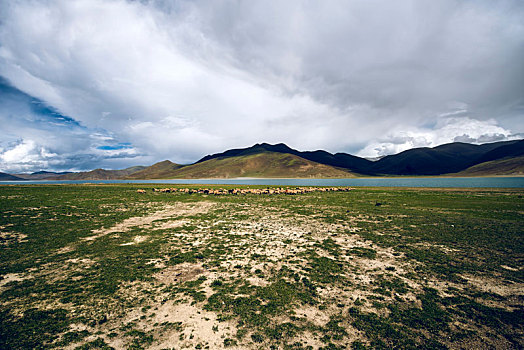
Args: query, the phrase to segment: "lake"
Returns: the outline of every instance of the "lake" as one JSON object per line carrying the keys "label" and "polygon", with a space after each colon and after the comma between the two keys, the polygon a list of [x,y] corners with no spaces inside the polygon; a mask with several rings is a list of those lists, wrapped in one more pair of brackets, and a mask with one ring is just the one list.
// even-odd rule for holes
{"label": "lake", "polygon": [[249,178],[221,179],[174,179],[152,180],[67,180],[11,181],[4,181],[0,182],[1,185],[16,184],[82,184],[86,183],[103,184],[136,183],[159,184],[192,184],[247,185],[290,186],[339,186],[404,187],[437,187],[460,188],[524,188],[524,177],[482,177],[460,178],[437,178],[409,177],[389,178],[385,177],[383,178],[358,178],[336,179],[271,179]]}

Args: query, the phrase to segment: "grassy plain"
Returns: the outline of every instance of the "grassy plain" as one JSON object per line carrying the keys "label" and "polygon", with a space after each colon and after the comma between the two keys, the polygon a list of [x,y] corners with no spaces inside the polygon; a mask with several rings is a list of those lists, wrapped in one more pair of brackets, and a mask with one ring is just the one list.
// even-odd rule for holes
{"label": "grassy plain", "polygon": [[[524,190],[357,188],[349,192],[313,193],[298,195],[277,195],[211,196],[195,194],[153,192],[150,185],[58,185],[20,186],[0,186],[0,349],[220,349],[399,349],[524,348]],[[145,195],[136,193],[137,188],[149,189]]]}

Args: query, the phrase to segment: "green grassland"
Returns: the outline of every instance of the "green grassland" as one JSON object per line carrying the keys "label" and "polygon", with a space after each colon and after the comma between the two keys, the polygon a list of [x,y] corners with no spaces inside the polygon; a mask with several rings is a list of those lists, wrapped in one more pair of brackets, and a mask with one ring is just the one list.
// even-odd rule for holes
{"label": "green grassland", "polygon": [[[0,187],[0,349],[402,349],[467,349],[488,348],[515,349],[524,348],[524,189],[420,189],[358,188],[348,192],[315,192],[298,195],[260,195],[216,196],[197,194],[152,192],[149,185],[20,185]],[[147,194],[136,193],[137,188],[147,189]]]}

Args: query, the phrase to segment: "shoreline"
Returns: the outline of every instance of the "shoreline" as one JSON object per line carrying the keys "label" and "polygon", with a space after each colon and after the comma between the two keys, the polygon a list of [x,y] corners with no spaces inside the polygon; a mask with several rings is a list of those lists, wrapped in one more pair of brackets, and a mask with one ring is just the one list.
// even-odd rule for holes
{"label": "shoreline", "polygon": [[390,188],[497,188],[520,189],[524,188],[524,176],[472,177],[418,177],[382,177],[338,178],[256,178],[252,177],[230,178],[184,179],[161,179],[125,180],[121,179],[109,180],[41,180],[7,181],[1,181],[0,186],[67,185],[136,185],[159,186],[200,186],[204,185],[217,186],[253,186],[288,187],[329,187],[333,186]]}
{"label": "shoreline", "polygon": [[129,183],[135,183],[134,181],[189,181],[212,180],[296,180],[337,180],[382,179],[386,180],[391,179],[465,179],[492,178],[524,178],[524,174],[520,175],[491,175],[469,176],[437,175],[406,175],[384,176],[367,176],[345,177],[232,177],[186,178],[158,178],[136,179],[84,179],[68,180],[46,179],[33,179],[11,180],[0,180],[0,184],[5,183],[47,182],[82,181],[126,181],[122,183],[128,183],[127,181],[133,181]]}

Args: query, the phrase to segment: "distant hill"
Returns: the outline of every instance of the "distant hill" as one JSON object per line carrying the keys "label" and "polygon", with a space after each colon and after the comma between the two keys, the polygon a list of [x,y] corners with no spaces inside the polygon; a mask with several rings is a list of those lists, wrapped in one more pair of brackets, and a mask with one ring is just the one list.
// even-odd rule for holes
{"label": "distant hill", "polygon": [[141,166],[132,167],[120,170],[113,170],[97,169],[90,171],[86,172],[70,173],[63,175],[52,177],[47,179],[62,180],[108,180],[119,179],[144,169],[147,167]]}
{"label": "distant hill", "polygon": [[48,179],[54,177],[71,173],[72,172],[55,172],[43,171],[40,171],[29,174],[12,174],[23,179],[30,180],[39,180]]}
{"label": "distant hill", "polygon": [[521,154],[524,149],[524,140],[520,141],[514,141],[500,142],[478,145],[463,143],[453,143],[441,145],[433,148],[418,148],[412,149],[393,155],[387,156],[374,163],[366,172],[377,175],[438,175],[458,172],[485,161],[494,160]]}
{"label": "distant hill", "polygon": [[428,175],[461,174],[460,176],[472,176],[522,174],[521,169],[524,165],[524,140],[517,140],[477,145],[459,142],[446,144],[431,148],[415,148],[374,161],[344,153],[333,154],[322,150],[304,152],[293,149],[282,143],[273,145],[265,143],[258,144],[245,148],[228,150],[224,152],[205,156],[194,164],[182,165],[166,160],[147,167],[140,166],[119,170],[96,169],[91,171],[60,175],[48,172],[14,175],[6,174],[0,175],[0,180],[39,179],[75,180],[132,179],[201,178],[254,177],[287,177],[292,178],[349,177],[363,175],[381,176],[394,175],[407,175],[411,176]]}
{"label": "distant hill", "polygon": [[315,162],[290,154],[263,151],[254,153],[248,152],[228,157],[209,158],[205,160],[181,168],[172,173],[170,177],[177,178],[223,178],[246,177],[291,178],[331,178],[354,177],[355,175],[347,170]]}
{"label": "distant hill", "polygon": [[517,176],[524,176],[524,155],[519,157],[513,157],[500,159],[492,161],[485,162],[475,165],[453,175],[460,176],[492,176],[496,175]]}
{"label": "distant hill", "polygon": [[519,141],[514,141],[503,143],[498,143],[500,146],[493,149],[487,152],[477,159],[476,162],[479,163],[500,159],[511,157],[517,157],[524,156],[524,139]]}
{"label": "distant hill", "polygon": [[153,166],[146,167],[136,172],[126,175],[125,178],[130,179],[154,179],[167,178],[171,177],[174,172],[180,168],[184,165],[177,164],[172,162],[168,160],[164,160],[166,161],[159,162],[152,165]]}
{"label": "distant hill", "polygon": [[369,175],[438,175],[458,172],[466,169],[471,166],[487,161],[522,155],[524,150],[524,140],[511,141],[491,143],[478,145],[463,143],[453,143],[441,145],[433,148],[415,148],[397,154],[384,157],[374,162],[363,158],[344,153],[332,154],[323,150],[302,152],[290,148],[284,144],[270,145],[266,143],[258,144],[248,148],[231,150],[207,156],[198,161],[197,164],[212,159],[222,159],[250,155],[265,152],[274,152],[295,155],[308,160],[323,164],[345,169],[354,173]]}
{"label": "distant hill", "polygon": [[318,163],[347,169],[353,172],[360,172],[365,173],[368,168],[373,164],[373,162],[363,158],[344,153],[340,153],[332,154],[326,151],[321,150],[313,151],[307,151],[303,152],[293,149],[282,143],[272,145],[265,143],[260,143],[248,148],[240,149],[233,149],[224,152],[206,156],[199,160],[198,163],[217,158],[226,158],[249,155],[266,152],[271,152],[289,154],[295,155],[308,160]]}
{"label": "distant hill", "polygon": [[0,181],[19,181],[24,180],[24,179],[13,175],[1,172],[0,173]]}

